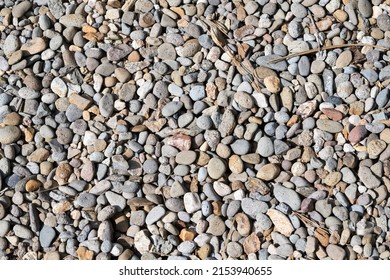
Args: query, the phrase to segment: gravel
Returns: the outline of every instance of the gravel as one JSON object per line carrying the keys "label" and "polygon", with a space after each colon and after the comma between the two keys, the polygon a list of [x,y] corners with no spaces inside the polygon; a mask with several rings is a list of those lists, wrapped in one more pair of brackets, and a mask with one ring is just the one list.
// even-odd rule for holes
{"label": "gravel", "polygon": [[[270,1],[266,0],[237,2],[212,0],[206,1],[123,1],[76,1],[71,3],[57,0],[21,1],[2,1],[0,11],[0,142],[2,151],[0,165],[0,259],[195,259],[390,259],[386,236],[389,223],[388,161],[390,157],[390,132],[388,120],[390,66],[388,51],[375,46],[390,47],[387,40],[390,22],[388,1],[341,0]],[[208,26],[212,15],[222,25],[226,24],[226,34]],[[320,46],[330,46],[328,50],[316,51]],[[349,46],[357,43],[373,46]]]}

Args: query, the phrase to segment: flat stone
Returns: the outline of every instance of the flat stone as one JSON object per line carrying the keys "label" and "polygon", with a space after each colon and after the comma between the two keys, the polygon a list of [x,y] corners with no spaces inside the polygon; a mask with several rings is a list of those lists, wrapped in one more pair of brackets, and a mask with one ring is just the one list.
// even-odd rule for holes
{"label": "flat stone", "polygon": [[46,225],[44,225],[39,234],[39,241],[42,247],[44,248],[48,248],[52,243],[56,235],[56,231],[53,228]]}
{"label": "flat stone", "polygon": [[166,211],[164,207],[160,206],[155,206],[157,207],[152,208],[148,214],[147,213],[146,219],[145,221],[147,225],[151,225],[155,223],[161,219],[166,213]]}
{"label": "flat stone", "polygon": [[37,54],[43,51],[47,48],[47,44],[45,40],[44,39],[39,37],[35,37],[27,42],[21,46],[21,50],[31,55]]}
{"label": "flat stone", "polygon": [[270,181],[276,178],[280,173],[280,169],[279,165],[270,163],[265,165],[260,168],[256,176],[261,179],[266,181]]}
{"label": "flat stone", "polygon": [[289,236],[294,232],[294,228],[289,219],[286,215],[279,211],[275,209],[269,209],[266,214],[268,215],[275,227],[275,230],[288,237]]}
{"label": "flat stone", "polygon": [[67,27],[71,27],[80,28],[82,27],[86,20],[86,18],[80,14],[69,14],[61,17],[59,20],[60,23]]}
{"label": "flat stone", "polygon": [[21,133],[20,129],[16,126],[6,126],[0,128],[0,143],[3,144],[10,144],[15,142],[21,137]]}
{"label": "flat stone", "polygon": [[197,156],[196,152],[192,151],[182,151],[178,153],[177,154],[175,158],[176,163],[180,164],[189,165],[195,162]]}
{"label": "flat stone", "polygon": [[348,140],[352,143],[354,144],[359,142],[361,141],[367,136],[368,132],[365,126],[359,125],[352,129],[348,135]]}
{"label": "flat stone", "polygon": [[207,166],[207,170],[209,175],[211,178],[216,180],[220,178],[224,175],[226,170],[226,166],[224,162],[221,159],[217,158],[212,158],[209,162]]}
{"label": "flat stone", "polygon": [[178,101],[171,101],[163,107],[161,112],[164,117],[169,117],[175,114],[176,113],[182,108],[184,104],[182,102]]}
{"label": "flat stone", "polygon": [[285,203],[290,206],[292,210],[299,210],[301,206],[301,200],[299,196],[294,190],[290,189],[284,187],[279,184],[275,184],[273,191],[275,198],[280,202]]}
{"label": "flat stone", "polygon": [[226,229],[226,226],[223,220],[218,216],[214,216],[209,222],[209,226],[207,230],[207,234],[208,233],[215,236],[222,236]]}
{"label": "flat stone", "polygon": [[13,228],[13,230],[16,236],[23,239],[30,239],[34,236],[32,231],[25,226],[17,224]]}
{"label": "flat stone", "polygon": [[193,213],[201,209],[201,201],[199,195],[196,193],[186,193],[183,198],[184,202],[184,205],[187,213]]}
{"label": "flat stone", "polygon": [[358,176],[362,183],[368,188],[375,188],[380,186],[381,185],[381,181],[373,174],[369,167],[365,166],[360,166],[358,172]]}
{"label": "flat stone", "polygon": [[343,125],[340,123],[334,121],[322,119],[318,119],[316,123],[318,128],[322,130],[327,132],[334,133],[341,132],[343,128]]}
{"label": "flat stone", "polygon": [[25,15],[30,9],[32,7],[32,3],[28,1],[23,1],[19,3],[12,8],[12,16],[16,18],[19,18]]}
{"label": "flat stone", "polygon": [[346,254],[345,250],[340,246],[332,244],[329,244],[326,248],[326,252],[331,259],[334,260],[342,260],[345,258]]}

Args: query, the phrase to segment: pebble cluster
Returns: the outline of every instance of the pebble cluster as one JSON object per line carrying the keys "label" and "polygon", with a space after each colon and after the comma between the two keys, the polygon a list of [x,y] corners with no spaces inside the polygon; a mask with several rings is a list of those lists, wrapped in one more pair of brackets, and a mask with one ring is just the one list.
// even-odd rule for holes
{"label": "pebble cluster", "polygon": [[[239,0],[235,1],[219,0],[70,0],[0,0],[0,259],[333,259],[390,259],[390,119],[390,0]],[[256,91],[231,62],[232,57],[217,45],[204,18],[214,18],[227,27],[230,47],[236,51],[244,50],[263,86],[262,91]],[[359,42],[366,46],[342,47],[272,62],[273,59],[323,46],[334,46]]]}

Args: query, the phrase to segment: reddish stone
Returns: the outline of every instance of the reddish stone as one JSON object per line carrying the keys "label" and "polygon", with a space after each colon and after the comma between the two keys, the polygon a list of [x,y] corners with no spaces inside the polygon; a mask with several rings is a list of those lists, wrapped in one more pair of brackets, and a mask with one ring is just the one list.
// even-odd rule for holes
{"label": "reddish stone", "polygon": [[314,200],[309,198],[305,198],[301,203],[301,211],[305,213],[310,212],[314,210]]}
{"label": "reddish stone", "polygon": [[338,121],[342,120],[343,116],[341,112],[335,109],[329,108],[325,108],[321,110],[328,118],[334,121]]}
{"label": "reddish stone", "polygon": [[365,126],[359,125],[355,127],[350,131],[350,132],[348,136],[348,140],[352,143],[357,143],[364,139],[367,135],[368,132]]}

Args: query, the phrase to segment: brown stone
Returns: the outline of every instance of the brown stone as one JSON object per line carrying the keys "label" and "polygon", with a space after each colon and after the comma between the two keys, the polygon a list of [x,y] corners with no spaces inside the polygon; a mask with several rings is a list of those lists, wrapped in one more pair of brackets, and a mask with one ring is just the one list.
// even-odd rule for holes
{"label": "brown stone", "polygon": [[359,125],[355,127],[350,131],[350,132],[348,136],[348,140],[352,143],[357,143],[364,139],[367,135],[368,132],[364,125]]}
{"label": "brown stone", "polygon": [[258,237],[254,231],[253,233],[246,237],[243,244],[244,252],[247,254],[255,253],[259,251],[260,249],[261,243]]}
{"label": "brown stone", "polygon": [[45,50],[47,46],[47,44],[45,40],[43,38],[39,37],[36,37],[34,38],[22,45],[21,50],[31,55],[39,53]]}
{"label": "brown stone", "polygon": [[80,246],[77,250],[76,252],[79,259],[80,260],[92,260],[93,258],[93,252],[87,249],[86,247]]}
{"label": "brown stone", "polygon": [[242,236],[246,236],[250,233],[251,229],[251,223],[247,215],[243,213],[239,213],[235,215],[235,220],[237,224],[237,230]]}
{"label": "brown stone", "polygon": [[28,156],[27,157],[28,160],[32,162],[37,162],[39,163],[47,160],[50,154],[49,151],[44,148],[38,148]]}
{"label": "brown stone", "polygon": [[12,112],[8,114],[7,114],[4,119],[3,122],[5,125],[10,125],[17,126],[21,124],[22,122],[22,117],[16,112]]}
{"label": "brown stone", "polygon": [[184,228],[183,228],[180,233],[179,236],[181,240],[186,241],[191,241],[195,238],[196,234],[194,231]]}
{"label": "brown stone", "polygon": [[338,121],[342,119],[343,117],[342,113],[339,111],[335,109],[329,108],[323,108],[322,111],[328,118],[334,121]]}
{"label": "brown stone", "polygon": [[26,191],[29,192],[33,192],[37,190],[42,186],[42,182],[38,180],[32,179],[28,181],[27,180],[25,187]]}
{"label": "brown stone", "polygon": [[73,169],[71,165],[66,162],[61,162],[58,166],[56,170],[54,179],[57,180],[57,181],[59,185],[63,185],[67,183],[70,176],[73,172]]}

